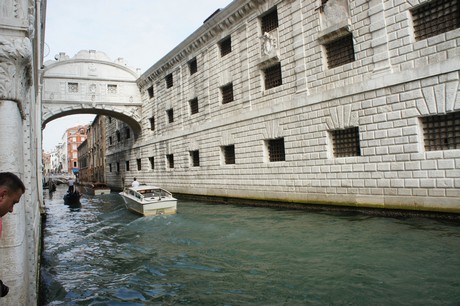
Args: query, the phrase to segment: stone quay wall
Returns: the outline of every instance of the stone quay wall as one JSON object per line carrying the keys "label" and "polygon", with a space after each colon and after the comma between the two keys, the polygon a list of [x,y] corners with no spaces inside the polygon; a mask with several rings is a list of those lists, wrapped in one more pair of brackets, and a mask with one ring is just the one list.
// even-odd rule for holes
{"label": "stone quay wall", "polygon": [[[137,137],[126,137],[127,124],[107,118],[107,134],[113,141],[107,144],[107,176],[110,186],[117,187],[128,184],[135,176],[141,183],[158,184],[175,193],[260,200],[447,212],[460,213],[460,155],[458,115],[460,111],[459,82],[460,56],[460,28],[453,28],[421,39],[416,18],[418,11],[431,1],[341,0],[317,1],[285,0],[236,0],[216,14],[140,77],[138,83],[142,96],[142,133]],[[234,97],[228,101],[228,84]],[[438,126],[449,125],[447,133]]]}

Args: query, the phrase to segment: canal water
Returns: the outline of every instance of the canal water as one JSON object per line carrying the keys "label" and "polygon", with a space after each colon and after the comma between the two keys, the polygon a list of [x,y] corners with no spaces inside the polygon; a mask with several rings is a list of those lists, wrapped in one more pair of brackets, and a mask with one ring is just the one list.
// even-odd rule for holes
{"label": "canal water", "polygon": [[348,213],[326,213],[214,204],[187,200],[179,201],[177,215],[153,217],[141,217],[126,210],[120,197],[116,194],[82,198],[80,207],[70,207],[63,204],[64,187],[62,185],[47,202],[41,274],[42,305],[460,305],[460,225],[451,221],[412,217],[400,218],[380,217]]}

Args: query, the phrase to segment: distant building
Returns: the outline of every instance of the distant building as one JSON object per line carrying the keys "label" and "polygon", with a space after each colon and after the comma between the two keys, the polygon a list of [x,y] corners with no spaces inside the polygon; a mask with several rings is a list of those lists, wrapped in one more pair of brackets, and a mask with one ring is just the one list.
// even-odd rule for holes
{"label": "distant building", "polygon": [[105,171],[106,166],[105,162],[106,144],[106,118],[103,116],[97,115],[87,130],[87,138],[78,148],[78,157],[80,168],[80,173],[79,177],[82,182],[106,182]]}
{"label": "distant building", "polygon": [[71,174],[72,173],[74,174],[79,172],[78,155],[78,146],[80,146],[82,142],[86,140],[87,134],[88,125],[79,125],[74,127],[67,129],[63,136],[63,144],[61,148],[64,154],[61,157],[65,157],[65,161],[66,162],[62,163],[63,167],[62,172]]}

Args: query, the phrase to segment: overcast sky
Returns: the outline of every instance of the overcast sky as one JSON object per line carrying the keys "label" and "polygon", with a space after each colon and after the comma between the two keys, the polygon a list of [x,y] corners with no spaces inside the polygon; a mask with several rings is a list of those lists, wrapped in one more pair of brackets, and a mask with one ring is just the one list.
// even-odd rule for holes
{"label": "overcast sky", "polygon": [[[113,61],[121,56],[129,67],[141,69],[141,74],[154,64],[202,25],[204,20],[219,8],[225,8],[232,0],[47,0],[47,16],[45,34],[45,60],[53,60],[56,54],[63,52],[72,57],[81,50],[95,50],[105,52]],[[43,147],[45,151],[51,151],[59,142],[66,129],[79,124],[85,124],[92,121],[93,115],[74,115],[61,118],[48,123],[44,131]]]}

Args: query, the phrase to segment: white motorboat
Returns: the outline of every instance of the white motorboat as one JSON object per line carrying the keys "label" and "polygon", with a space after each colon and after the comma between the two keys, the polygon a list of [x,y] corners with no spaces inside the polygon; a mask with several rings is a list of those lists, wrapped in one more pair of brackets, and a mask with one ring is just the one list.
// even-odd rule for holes
{"label": "white motorboat", "polygon": [[145,216],[149,216],[165,214],[175,214],[177,210],[177,199],[173,197],[170,192],[157,186],[146,185],[142,185],[138,187],[126,187],[120,194],[124,200],[127,208],[132,211]]}

